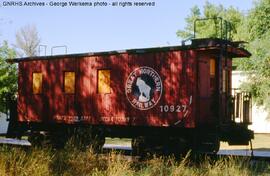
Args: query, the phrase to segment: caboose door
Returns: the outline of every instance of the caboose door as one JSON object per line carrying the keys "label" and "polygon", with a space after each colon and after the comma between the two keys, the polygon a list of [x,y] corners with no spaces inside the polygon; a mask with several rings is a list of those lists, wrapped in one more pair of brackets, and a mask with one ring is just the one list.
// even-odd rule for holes
{"label": "caboose door", "polygon": [[212,125],[212,124],[216,124],[218,120],[218,86],[217,71],[216,67],[217,63],[217,59],[215,58],[209,58],[209,56],[207,57],[203,57],[198,60],[198,99],[199,103],[198,112],[198,119],[197,121],[199,125],[207,124]]}

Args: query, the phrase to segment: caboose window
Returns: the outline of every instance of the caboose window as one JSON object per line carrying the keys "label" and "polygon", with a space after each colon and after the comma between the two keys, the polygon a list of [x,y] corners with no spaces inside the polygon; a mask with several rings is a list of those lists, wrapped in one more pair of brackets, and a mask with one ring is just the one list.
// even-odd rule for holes
{"label": "caboose window", "polygon": [[215,76],[216,65],[215,60],[216,59],[210,59],[210,76],[213,77]]}
{"label": "caboose window", "polygon": [[74,94],[75,92],[75,72],[64,72],[64,91],[65,93]]}
{"label": "caboose window", "polygon": [[213,91],[215,88],[215,76],[216,72],[215,74],[216,70],[216,64],[215,59],[211,58],[213,59],[210,59],[210,71],[209,69],[210,73],[210,87]]}
{"label": "caboose window", "polygon": [[225,69],[223,69],[222,76],[222,89],[223,93],[226,93],[228,88],[228,71]]}
{"label": "caboose window", "polygon": [[42,73],[41,73],[35,72],[37,73],[33,73],[33,85],[32,83],[33,92],[34,94],[38,94],[42,93]]}
{"label": "caboose window", "polygon": [[98,93],[102,94],[106,94],[111,92],[110,81],[110,70],[98,70]]}

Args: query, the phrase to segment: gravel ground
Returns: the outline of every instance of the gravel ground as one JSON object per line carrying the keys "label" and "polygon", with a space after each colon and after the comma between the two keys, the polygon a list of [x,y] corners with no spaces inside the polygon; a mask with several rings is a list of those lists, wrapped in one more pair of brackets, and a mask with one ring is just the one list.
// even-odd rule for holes
{"label": "gravel ground", "polygon": [[[252,141],[252,143],[253,149],[258,150],[269,150],[270,152],[270,134],[255,134],[255,138]],[[220,149],[250,149],[250,145],[248,146],[229,146],[228,143],[222,142],[221,143]]]}
{"label": "gravel ground", "polygon": [[[255,138],[252,141],[253,149],[260,150],[269,150],[270,152],[270,134],[255,134]],[[106,138],[106,144],[113,144],[126,146],[130,146],[130,144],[131,140],[129,139],[123,138],[125,139],[115,138]],[[250,149],[250,145],[246,146],[229,146],[227,142],[221,142],[220,150],[230,149],[232,150],[237,149]]]}

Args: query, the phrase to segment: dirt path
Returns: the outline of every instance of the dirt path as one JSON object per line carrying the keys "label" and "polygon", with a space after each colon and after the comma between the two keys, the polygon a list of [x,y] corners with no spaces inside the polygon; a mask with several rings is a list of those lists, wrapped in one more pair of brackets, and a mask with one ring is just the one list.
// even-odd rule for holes
{"label": "dirt path", "polygon": [[[252,141],[253,149],[260,150],[269,150],[270,152],[270,134],[255,134],[255,138]],[[250,146],[229,146],[228,143],[222,142],[221,141],[221,145],[220,149],[250,149]]]}

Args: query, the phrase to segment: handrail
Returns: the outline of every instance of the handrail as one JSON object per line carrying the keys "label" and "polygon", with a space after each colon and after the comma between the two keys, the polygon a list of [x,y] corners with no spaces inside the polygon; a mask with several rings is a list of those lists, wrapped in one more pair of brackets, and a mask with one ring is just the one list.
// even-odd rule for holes
{"label": "handrail", "polygon": [[41,53],[41,47],[44,47],[45,53],[45,57],[47,53],[46,54],[47,45],[39,45],[38,47],[38,51],[40,53],[38,53],[40,57],[41,55],[40,51]]}
{"label": "handrail", "polygon": [[53,46],[51,49],[51,55],[53,55],[53,50],[56,48],[62,48],[60,47],[65,48],[65,54],[67,54],[67,46],[66,45],[62,45],[60,46]]}
{"label": "handrail", "polygon": [[[223,21],[225,25],[225,37],[224,39],[228,40],[228,39],[231,39],[231,31],[232,27],[231,23],[226,20],[222,19],[224,18],[218,17],[213,17],[211,18],[203,18],[195,19],[194,22],[194,35],[193,33],[194,38],[196,38],[197,28],[197,22],[202,21],[214,20],[214,22],[217,20],[221,21],[220,22],[220,38],[223,39],[223,34],[224,36],[223,25]],[[218,29],[216,22],[215,24],[215,28],[216,36],[218,36],[218,34],[217,27]],[[229,38],[228,37],[228,32],[229,34]],[[229,27],[229,31],[228,29]]]}
{"label": "handrail", "polygon": [[252,123],[252,98],[251,93],[245,91],[241,91],[241,89],[232,89],[231,101],[232,105],[231,114],[232,121],[241,123],[250,124]]}

